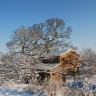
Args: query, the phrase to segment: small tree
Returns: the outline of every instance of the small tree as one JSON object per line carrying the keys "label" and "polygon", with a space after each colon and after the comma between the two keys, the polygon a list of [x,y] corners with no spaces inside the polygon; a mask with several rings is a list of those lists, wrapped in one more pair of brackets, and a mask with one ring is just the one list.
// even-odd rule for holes
{"label": "small tree", "polygon": [[83,67],[81,70],[81,73],[88,75],[89,73],[90,77],[92,74],[93,76],[95,72],[96,74],[96,66],[95,68],[96,64],[96,52],[90,48],[85,48],[87,49],[83,49],[81,52],[81,58],[84,62]]}

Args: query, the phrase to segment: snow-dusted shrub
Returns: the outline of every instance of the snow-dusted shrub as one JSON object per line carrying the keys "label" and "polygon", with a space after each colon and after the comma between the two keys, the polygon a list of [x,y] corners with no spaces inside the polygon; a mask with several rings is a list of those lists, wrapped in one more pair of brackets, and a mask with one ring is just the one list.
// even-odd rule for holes
{"label": "snow-dusted shrub", "polygon": [[71,83],[66,84],[68,83],[60,82],[59,83],[57,82],[51,81],[46,85],[44,90],[46,95],[47,96],[96,96],[96,85],[92,83],[94,82],[92,81],[91,81],[86,78],[85,80],[81,81],[77,80],[79,81],[75,81]]}

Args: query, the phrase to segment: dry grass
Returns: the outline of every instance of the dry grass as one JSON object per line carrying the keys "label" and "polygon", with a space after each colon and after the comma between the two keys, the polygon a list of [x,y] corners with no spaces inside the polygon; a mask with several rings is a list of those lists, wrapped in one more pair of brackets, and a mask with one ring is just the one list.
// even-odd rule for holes
{"label": "dry grass", "polygon": [[[44,96],[96,96],[96,90],[91,92],[85,89],[86,88],[78,89],[69,88],[66,83],[62,82],[57,83],[59,82],[55,82],[51,80],[48,82],[46,82],[46,81],[41,84],[43,85],[37,84],[35,83],[37,82],[31,83],[30,83],[27,89],[28,91],[36,93],[42,92],[46,95],[43,95]],[[39,95],[41,96],[43,96],[41,95]]]}
{"label": "dry grass", "polygon": [[45,86],[45,92],[46,96],[84,96],[83,93],[79,90],[74,90],[67,87],[65,83],[61,82],[59,83],[51,81],[50,81],[48,85]]}

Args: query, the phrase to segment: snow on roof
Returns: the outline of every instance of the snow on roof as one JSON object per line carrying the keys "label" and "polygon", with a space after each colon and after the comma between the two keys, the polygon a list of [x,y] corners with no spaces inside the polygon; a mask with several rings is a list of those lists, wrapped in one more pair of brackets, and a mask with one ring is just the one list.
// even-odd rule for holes
{"label": "snow on roof", "polygon": [[51,53],[45,53],[40,56],[43,57],[47,58],[53,56],[60,56],[61,54],[67,52],[65,51],[57,51],[59,52]]}

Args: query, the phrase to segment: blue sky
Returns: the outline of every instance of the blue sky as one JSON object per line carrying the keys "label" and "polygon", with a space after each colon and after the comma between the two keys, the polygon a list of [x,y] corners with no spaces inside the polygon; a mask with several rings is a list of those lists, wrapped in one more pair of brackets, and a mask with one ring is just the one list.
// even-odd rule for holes
{"label": "blue sky", "polygon": [[96,0],[0,0],[0,52],[7,52],[6,46],[6,42],[8,42],[13,31],[14,31],[19,27],[23,25],[27,27],[27,26],[31,26],[33,24],[42,22],[50,18],[55,17],[60,18],[64,20],[66,24],[66,26],[72,26],[73,31],[72,32],[70,41],[76,46],[81,50],[82,48],[87,47],[94,48],[92,49],[96,50]]}

